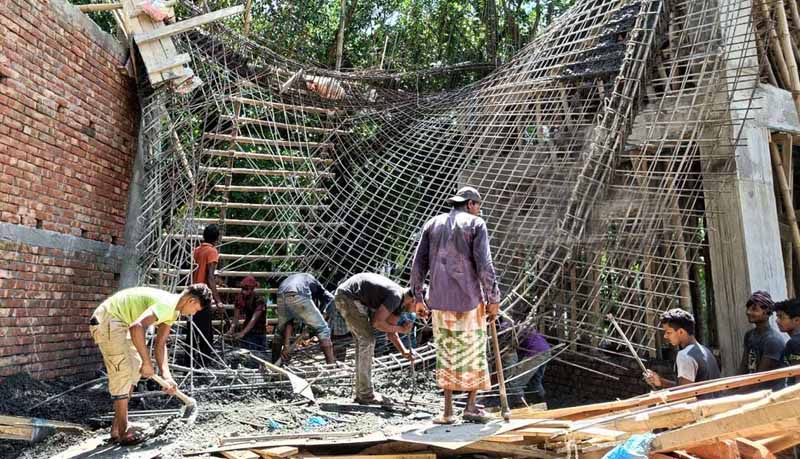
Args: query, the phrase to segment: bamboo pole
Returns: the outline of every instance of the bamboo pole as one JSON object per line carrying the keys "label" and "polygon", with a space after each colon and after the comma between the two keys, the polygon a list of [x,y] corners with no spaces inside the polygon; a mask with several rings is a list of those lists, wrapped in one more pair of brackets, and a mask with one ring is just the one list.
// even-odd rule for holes
{"label": "bamboo pole", "polygon": [[[797,61],[795,59],[794,51],[790,36],[789,27],[785,7],[783,0],[776,0],[776,16],[777,26],[780,33],[778,34],[783,52],[783,56],[785,60],[790,79],[790,87],[796,107],[800,112],[800,76],[798,73]],[[792,3],[794,0],[790,0]]]}
{"label": "bamboo pole", "polygon": [[765,0],[759,0],[760,5],[769,29],[769,45],[776,60],[778,68],[782,81],[787,87],[791,85],[792,79],[789,75],[787,64],[781,49],[780,40],[774,26],[769,25],[770,17],[770,10]]}
{"label": "bamboo pole", "polygon": [[800,229],[798,229],[796,214],[791,201],[791,190],[789,187],[780,153],[778,152],[776,144],[770,141],[770,150],[774,172],[777,177],[785,212],[786,212],[792,236],[792,240],[794,248],[795,255],[800,260]]}
{"label": "bamboo pole", "polygon": [[[793,194],[793,163],[792,159],[793,139],[792,135],[784,135],[782,145],[782,158],[784,167],[787,174],[787,181],[790,192],[789,198],[791,203],[794,203]],[[794,298],[795,292],[793,270],[793,254],[791,248],[791,244],[787,244],[787,249],[784,253],[784,260],[787,285],[787,293],[789,298]]]}

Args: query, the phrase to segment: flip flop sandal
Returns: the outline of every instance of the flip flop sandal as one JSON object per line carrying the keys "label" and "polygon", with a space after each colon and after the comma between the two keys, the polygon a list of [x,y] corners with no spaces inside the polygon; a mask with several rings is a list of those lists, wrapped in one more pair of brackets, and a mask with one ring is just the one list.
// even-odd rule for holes
{"label": "flip flop sandal", "polygon": [[456,419],[454,415],[449,417],[441,417],[437,418],[432,421],[434,424],[441,425],[451,425],[456,423]]}
{"label": "flip flop sandal", "polygon": [[471,412],[464,412],[462,415],[462,419],[467,422],[478,423],[483,424],[491,422],[493,418],[487,415],[484,410],[478,410],[480,411],[469,413]]}
{"label": "flip flop sandal", "polygon": [[123,436],[117,439],[117,443],[122,446],[132,446],[137,445],[142,443],[148,439],[148,435],[143,432],[139,431],[129,431]]}

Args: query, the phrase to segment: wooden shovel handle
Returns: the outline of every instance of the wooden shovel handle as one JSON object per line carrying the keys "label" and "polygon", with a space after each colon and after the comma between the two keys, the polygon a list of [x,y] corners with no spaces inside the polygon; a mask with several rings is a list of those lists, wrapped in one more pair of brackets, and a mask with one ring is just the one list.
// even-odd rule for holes
{"label": "wooden shovel handle", "polygon": [[[194,400],[186,395],[178,389],[176,392],[175,396],[183,402],[184,404],[189,405],[196,403]],[[168,388],[169,385],[161,376],[154,374],[151,378],[164,388]]]}

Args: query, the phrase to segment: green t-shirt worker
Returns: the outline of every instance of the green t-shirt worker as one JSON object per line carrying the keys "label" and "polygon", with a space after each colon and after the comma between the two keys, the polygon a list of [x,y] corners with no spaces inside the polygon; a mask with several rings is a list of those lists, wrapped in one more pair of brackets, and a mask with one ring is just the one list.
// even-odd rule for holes
{"label": "green t-shirt worker", "polygon": [[149,326],[156,325],[155,356],[160,374],[171,386],[164,391],[171,395],[175,393],[177,385],[171,376],[167,363],[166,345],[171,325],[181,315],[189,316],[210,307],[213,294],[205,284],[194,284],[185,289],[182,294],[174,294],[154,288],[140,287],[121,290],[105,300],[95,310],[90,321],[90,331],[93,339],[100,349],[108,375],[108,384],[115,412],[111,430],[111,441],[128,445],[145,440],[127,427],[128,401],[133,388],[142,376],[148,379],[155,373],[145,339],[145,332]]}

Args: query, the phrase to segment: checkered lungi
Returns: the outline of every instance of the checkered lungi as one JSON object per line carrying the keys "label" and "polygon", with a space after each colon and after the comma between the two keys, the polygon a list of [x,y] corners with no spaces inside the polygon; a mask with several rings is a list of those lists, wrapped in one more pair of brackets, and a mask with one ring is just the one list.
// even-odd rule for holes
{"label": "checkered lungi", "polygon": [[454,391],[466,391],[489,390],[491,386],[490,376],[488,368],[486,344],[486,330],[487,324],[483,304],[467,312],[458,312],[439,310],[432,310],[433,325],[436,348],[436,366],[437,384],[441,389]]}

